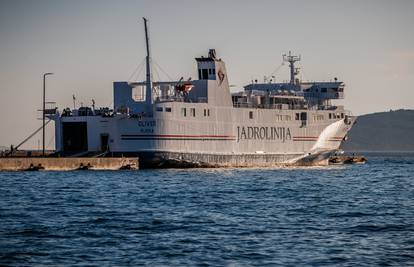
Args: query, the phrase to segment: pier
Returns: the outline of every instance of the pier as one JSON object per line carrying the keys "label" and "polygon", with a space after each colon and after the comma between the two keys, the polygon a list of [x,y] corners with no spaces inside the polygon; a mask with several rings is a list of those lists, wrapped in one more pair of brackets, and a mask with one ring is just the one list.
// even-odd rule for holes
{"label": "pier", "polygon": [[138,157],[121,157],[117,158],[111,157],[100,158],[82,157],[73,158],[63,157],[2,157],[0,160],[0,171],[36,171],[40,170],[55,171],[87,170],[123,170],[127,169],[132,170],[137,170],[139,167]]}

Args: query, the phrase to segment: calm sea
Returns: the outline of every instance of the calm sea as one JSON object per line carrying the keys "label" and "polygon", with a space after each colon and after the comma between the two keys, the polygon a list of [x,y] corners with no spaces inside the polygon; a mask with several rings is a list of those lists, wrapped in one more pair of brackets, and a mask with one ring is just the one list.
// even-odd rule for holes
{"label": "calm sea", "polygon": [[90,171],[58,172],[0,172],[0,265],[11,266],[136,266],[140,265],[155,266],[414,266],[414,154],[388,154],[384,155],[368,155],[369,163],[362,165],[309,168],[255,169],[201,169],[100,172]]}

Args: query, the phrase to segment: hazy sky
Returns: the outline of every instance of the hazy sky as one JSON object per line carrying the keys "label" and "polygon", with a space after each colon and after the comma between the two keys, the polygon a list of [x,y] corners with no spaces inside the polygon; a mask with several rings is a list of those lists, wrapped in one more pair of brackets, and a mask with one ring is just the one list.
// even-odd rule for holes
{"label": "hazy sky", "polygon": [[[0,145],[17,144],[41,124],[37,110],[41,107],[42,91],[42,73],[55,72],[48,78],[47,89],[48,101],[56,101],[60,109],[72,105],[72,94],[76,95],[79,102],[90,105],[92,97],[98,106],[112,105],[112,82],[127,80],[145,57],[144,34],[142,16],[149,18],[150,38],[153,58],[169,76],[177,79],[182,76],[197,78],[194,57],[206,54],[209,48],[215,48],[219,57],[226,61],[230,83],[237,86],[231,90],[240,89],[252,79],[262,80],[264,75],[270,75],[281,63],[281,55],[290,50],[302,55],[302,80],[330,80],[337,77],[346,83],[346,99],[340,102],[356,115],[399,108],[414,109],[414,1],[349,1],[314,1],[310,0],[296,1],[214,1],[141,1],[43,0],[31,1],[0,1]],[[288,69],[286,65],[276,75],[278,81],[288,80]],[[47,141],[50,148],[53,144],[53,127],[49,127]],[[40,134],[24,147],[37,148]],[[168,78],[160,71],[161,79]]]}

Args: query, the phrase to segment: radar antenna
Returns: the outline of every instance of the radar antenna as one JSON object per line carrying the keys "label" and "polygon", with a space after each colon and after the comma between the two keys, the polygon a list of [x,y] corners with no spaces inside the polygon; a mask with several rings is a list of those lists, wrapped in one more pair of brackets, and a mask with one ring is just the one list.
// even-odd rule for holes
{"label": "radar antenna", "polygon": [[295,62],[300,61],[301,59],[300,55],[298,56],[296,56],[291,53],[291,51],[290,50],[288,55],[284,54],[283,57],[283,61],[285,62],[289,62],[290,72],[290,84],[295,84],[295,77],[298,73],[299,75],[299,68],[295,68]]}

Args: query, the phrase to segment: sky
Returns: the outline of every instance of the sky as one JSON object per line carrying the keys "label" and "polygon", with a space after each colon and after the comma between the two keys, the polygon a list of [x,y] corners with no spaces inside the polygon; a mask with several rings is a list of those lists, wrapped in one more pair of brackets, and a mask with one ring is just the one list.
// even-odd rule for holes
{"label": "sky", "polygon": [[[234,92],[240,90],[253,79],[261,80],[280,66],[283,54],[291,51],[302,56],[300,79],[312,81],[328,81],[337,77],[346,84],[345,99],[337,102],[356,115],[395,109],[414,109],[414,1],[392,0],[305,0],[273,1],[259,0],[160,1],[94,0],[25,0],[0,0],[0,145],[16,145],[41,125],[39,110],[42,104],[42,75],[46,72],[54,72],[53,76],[48,76],[46,86],[47,101],[54,101],[60,109],[73,106],[72,94],[76,95],[78,105],[90,105],[93,98],[98,106],[112,106],[112,81],[125,81],[144,78],[143,74],[134,78],[133,73],[145,57],[145,43],[142,17],[148,18],[152,59],[158,70],[154,78],[165,80],[187,77],[197,78],[194,57],[207,55],[208,49],[215,48],[218,56],[226,62],[229,81]],[[278,82],[289,79],[288,68],[286,64],[275,73]],[[48,125],[46,141],[47,148],[54,148],[53,125]],[[38,148],[41,136],[37,135],[21,148]]]}

